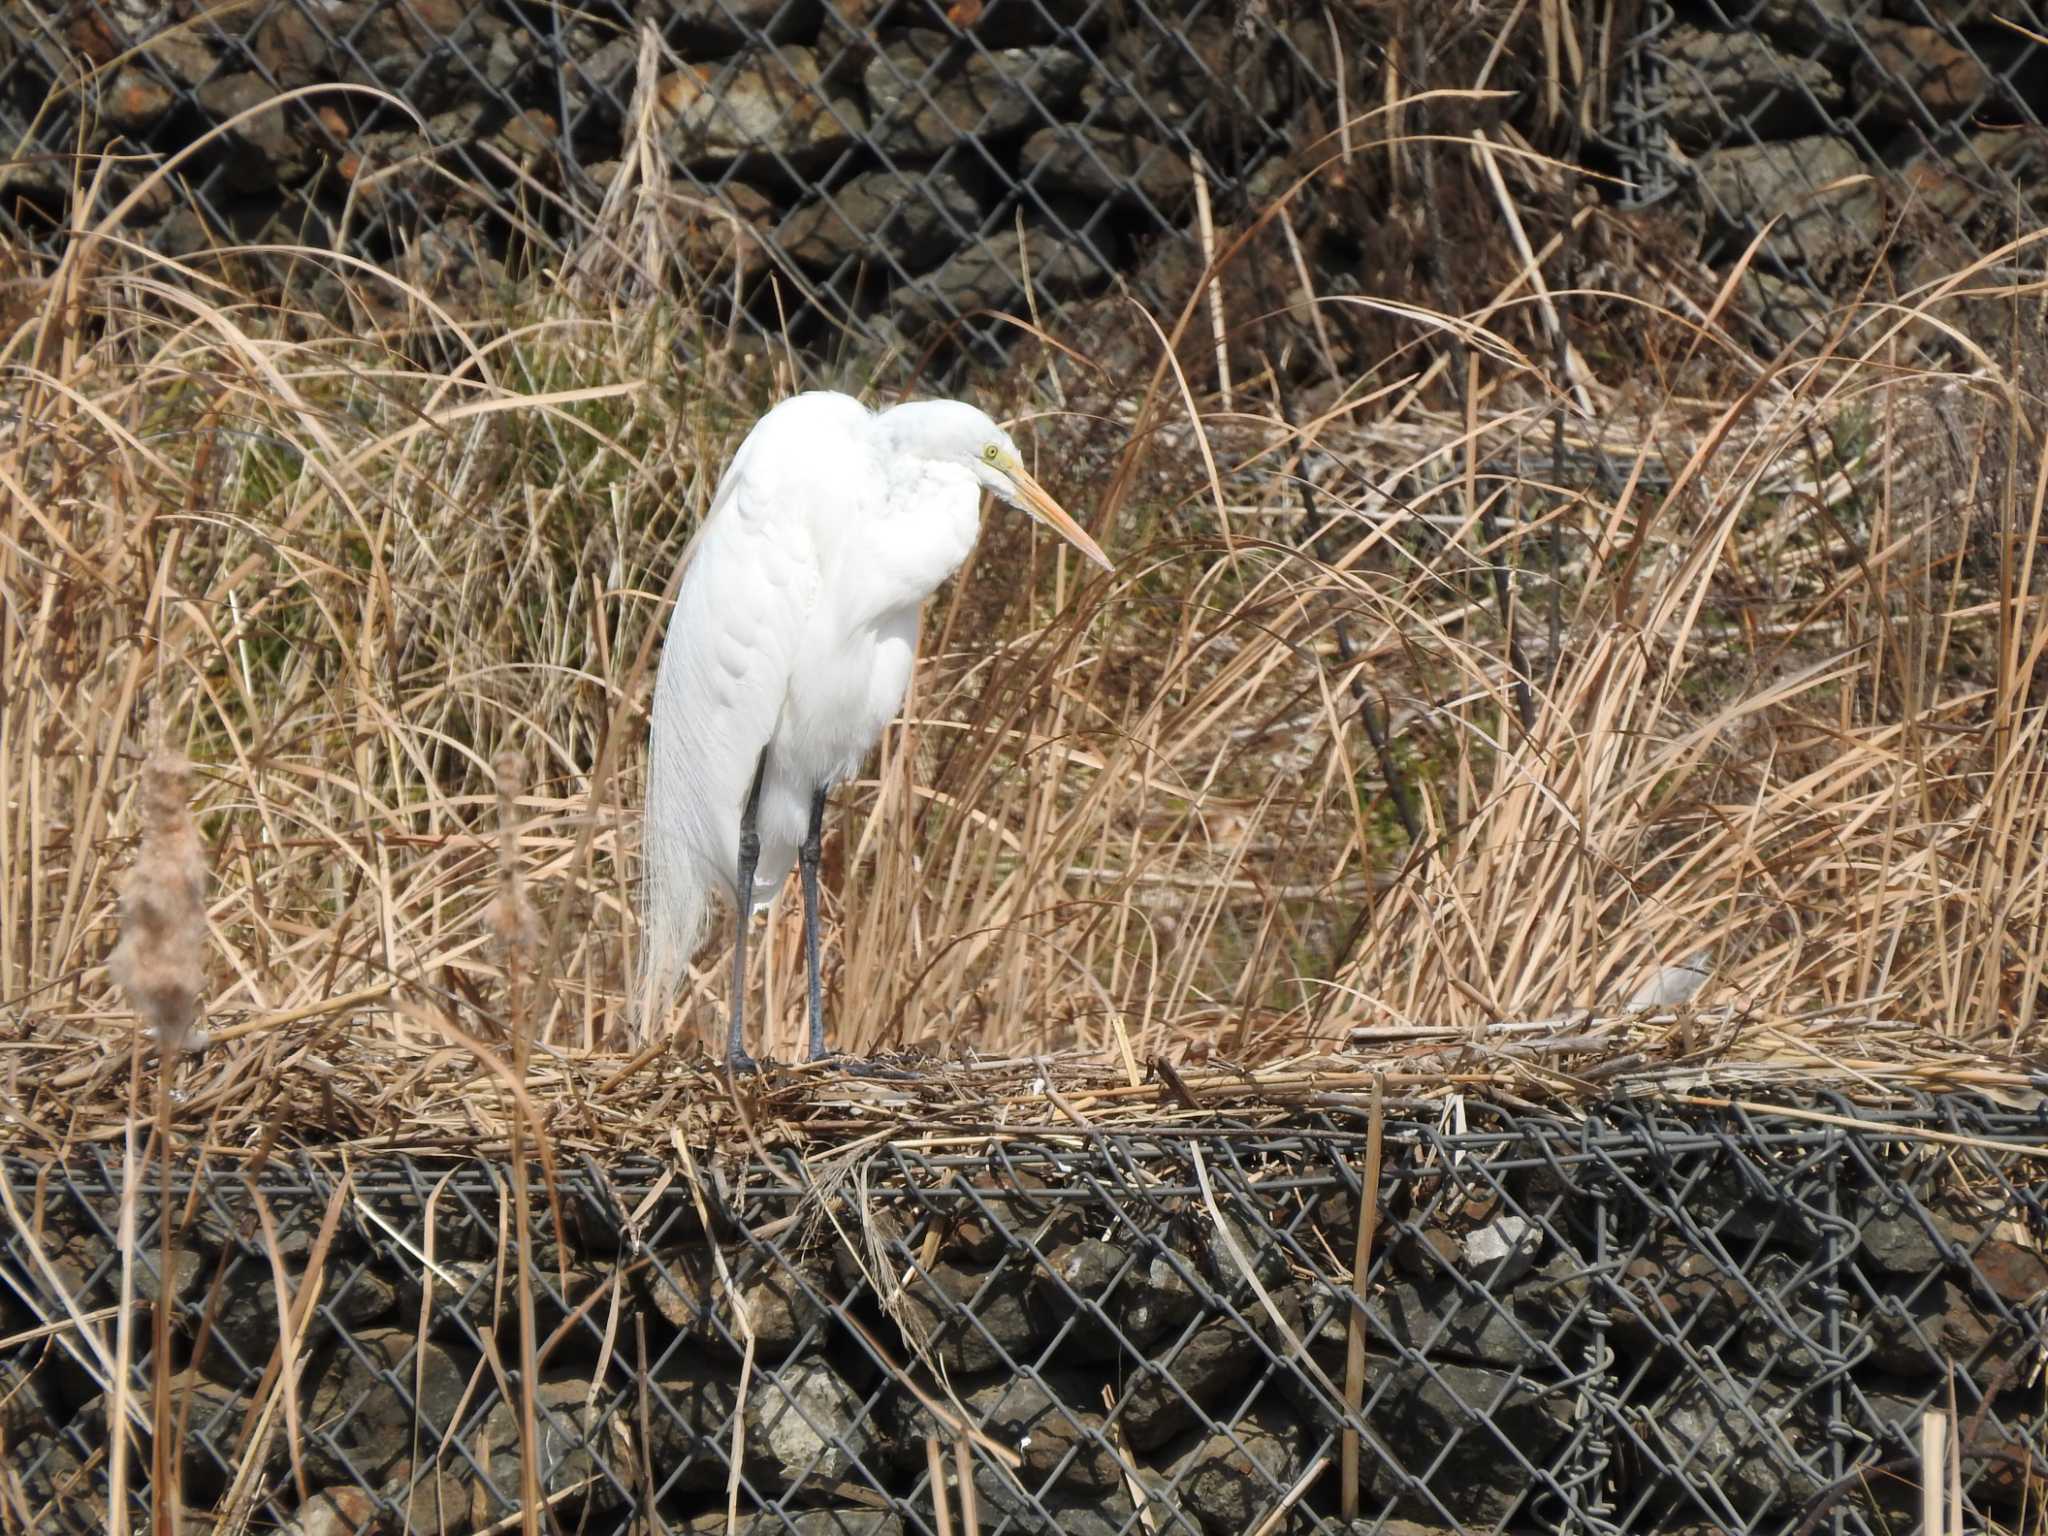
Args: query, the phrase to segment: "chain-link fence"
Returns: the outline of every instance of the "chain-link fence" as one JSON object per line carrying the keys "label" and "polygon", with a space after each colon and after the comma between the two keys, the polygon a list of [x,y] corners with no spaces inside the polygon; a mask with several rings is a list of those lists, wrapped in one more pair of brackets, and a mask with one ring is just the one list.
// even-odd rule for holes
{"label": "chain-link fence", "polygon": [[[1420,131],[1407,160],[1460,152],[1387,103],[1431,88],[1506,90],[1482,110],[1552,150],[1620,169],[1624,184],[1598,183],[1626,206],[1681,210],[1709,257],[1726,261],[1763,234],[1746,299],[1798,315],[1806,295],[1852,292],[1882,255],[1905,287],[1995,250],[2039,220],[2047,76],[2036,5],[1965,0],[1583,0],[1572,6],[1350,7],[1291,0],[676,0],[594,0],[576,7],[441,0],[29,0],[0,10],[0,231],[45,251],[138,191],[113,226],[123,237],[186,258],[223,245],[304,245],[360,257],[444,296],[488,301],[500,279],[553,268],[591,235],[607,192],[623,178],[645,191],[635,132],[644,125],[670,192],[659,201],[673,269],[647,277],[722,317],[803,342],[924,338],[962,324],[980,335],[1015,335],[995,314],[1046,323],[1099,296],[1128,293],[1172,313],[1209,256],[1300,176],[1322,169],[1355,194],[1300,218],[1299,278],[1325,296],[1377,277],[1370,251],[1408,217],[1439,218],[1429,177],[1363,176],[1358,145]],[[177,155],[176,182],[145,183],[146,171]]]}
{"label": "chain-link fence", "polygon": [[[2042,1376],[2048,1324],[2048,1117],[1952,1096],[1888,1115],[1834,1102],[1781,1115],[1608,1106],[1577,1121],[1464,1105],[1455,1129],[1436,1106],[1390,1106],[1368,1244],[1358,1241],[1369,1133],[1363,1113],[1330,1108],[1276,1130],[1193,1120],[1140,1131],[865,1142],[727,1159],[705,1149],[670,1166],[564,1167],[531,1197],[532,1266],[522,1275],[505,1173],[477,1162],[313,1159],[175,1178],[169,1268],[159,1261],[155,1187],[139,1202],[127,1487],[142,1519],[154,1460],[175,1461],[189,1530],[489,1532],[517,1529],[523,1499],[557,1532],[728,1530],[765,1533],[1144,1532],[1885,1532],[1916,1528],[1926,1414],[1945,1413],[1972,1531],[2038,1523],[2048,1462]],[[4,1164],[0,1526],[41,1532],[105,1530],[120,1294],[118,1156]],[[157,1300],[169,1296],[166,1409],[176,1458],[151,1458]],[[521,1344],[521,1286],[531,1286],[531,1343]],[[1369,1250],[1362,1308],[1349,1277]]]}
{"label": "chain-link fence", "polygon": [[[112,205],[155,158],[201,144],[180,166],[181,190],[158,187],[124,214],[125,233],[163,252],[188,256],[216,243],[304,243],[391,265],[437,289],[486,291],[508,262],[548,266],[584,237],[635,136],[643,27],[652,33],[646,118],[675,193],[664,205],[689,291],[711,305],[739,299],[757,327],[806,339],[929,329],[993,310],[1029,317],[1122,279],[1151,292],[1146,263],[1194,236],[1198,181],[1216,219],[1232,218],[1285,180],[1273,169],[1288,149],[1331,132],[1367,28],[1359,17],[1317,6],[1126,0],[674,0],[597,0],[574,7],[432,0],[65,0],[0,10],[0,161],[0,226],[33,243]],[[124,151],[91,210],[79,207],[92,173],[79,151]]]}
{"label": "chain-link fence", "polygon": [[2048,11],[2028,0],[1993,5],[1971,0],[1646,0],[1617,97],[1613,133],[1630,186],[1624,205],[1678,210],[1696,229],[1708,259],[1727,263],[1757,243],[1747,297],[1786,330],[1814,311],[1812,299],[1865,293],[1875,271],[1879,296],[1916,290],[1979,260],[1990,261],[1980,285],[2041,267],[2037,247],[2008,248],[2038,228],[2044,211],[2048,108]]}

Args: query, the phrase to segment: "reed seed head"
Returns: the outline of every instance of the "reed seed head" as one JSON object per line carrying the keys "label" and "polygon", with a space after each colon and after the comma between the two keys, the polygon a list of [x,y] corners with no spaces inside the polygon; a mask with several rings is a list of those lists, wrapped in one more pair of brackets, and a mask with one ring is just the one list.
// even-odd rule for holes
{"label": "reed seed head", "polygon": [[139,801],[142,829],[137,854],[122,890],[119,940],[109,962],[110,975],[166,1058],[205,1044],[205,1034],[197,1025],[203,1006],[207,928],[205,905],[206,860],[203,844],[188,807],[189,765],[181,754],[160,742],[143,765]]}
{"label": "reed seed head", "polygon": [[489,908],[488,921],[493,943],[504,965],[528,965],[540,942],[538,920],[524,892],[517,861],[516,802],[523,790],[524,763],[519,753],[508,748],[498,753],[493,762],[500,817],[498,848],[498,890]]}

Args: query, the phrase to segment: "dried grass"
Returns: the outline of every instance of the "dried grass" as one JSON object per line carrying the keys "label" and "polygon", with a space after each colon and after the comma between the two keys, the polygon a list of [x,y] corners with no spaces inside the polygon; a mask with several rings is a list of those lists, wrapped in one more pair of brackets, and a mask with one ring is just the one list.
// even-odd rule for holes
{"label": "dried grass", "polygon": [[[1982,262],[1918,293],[1845,305],[1800,349],[1761,351],[1722,287],[1597,208],[1546,216],[1555,167],[1505,141],[1438,138],[1484,207],[1523,207],[1514,229],[1460,271],[1483,299],[1440,314],[1413,295],[1315,296],[1283,241],[1288,301],[1321,308],[1326,352],[1360,312],[1391,345],[1311,388],[1233,359],[1231,412],[1164,353],[1148,384],[1057,355],[978,386],[1120,563],[1094,582],[1020,520],[991,515],[977,556],[931,607],[911,706],[829,818],[824,868],[828,1027],[846,1050],[925,1053],[930,1087],[788,1075],[729,1108],[764,1139],[836,1126],[1056,1124],[1066,1112],[1028,1084],[1043,1077],[1083,1116],[1342,1099],[1383,1069],[1396,1094],[1483,1090],[1563,1105],[1622,1084],[1740,1094],[1824,1081],[1881,1096],[1952,1084],[2023,1094],[2042,1060],[2044,662],[2039,295]],[[398,282],[341,266],[366,326],[244,299],[211,257],[173,264],[98,239],[47,277],[1,349],[0,1002],[9,1142],[44,1153],[123,1133],[127,1027],[110,966],[126,827],[151,818],[160,793],[127,753],[139,710],[187,723],[199,824],[217,856],[204,933],[162,963],[208,957],[210,1046],[183,1066],[179,1124],[213,1150],[295,1141],[502,1149],[524,1115],[544,1147],[659,1147],[679,1106],[724,1093],[685,1047],[616,1054],[632,955],[645,707],[672,574],[723,462],[780,386],[775,363],[678,302],[604,306],[553,290],[506,314],[459,322]],[[656,188],[638,185],[582,271],[672,296],[696,267]],[[772,1053],[792,1055],[802,1027],[800,915],[783,902],[752,960]],[[715,1039],[728,950],[702,952],[683,1003],[696,1038]],[[1961,293],[2008,328],[1993,348],[1946,329]],[[1633,1016],[1622,1008],[1694,962],[1683,1007]],[[1210,343],[1206,288],[1153,333]],[[1234,295],[1225,314],[1256,365],[1263,314]],[[505,795],[494,763],[511,748],[533,777]],[[1626,258],[1630,291],[1580,279]],[[1217,232],[1226,264],[1258,234]]]}

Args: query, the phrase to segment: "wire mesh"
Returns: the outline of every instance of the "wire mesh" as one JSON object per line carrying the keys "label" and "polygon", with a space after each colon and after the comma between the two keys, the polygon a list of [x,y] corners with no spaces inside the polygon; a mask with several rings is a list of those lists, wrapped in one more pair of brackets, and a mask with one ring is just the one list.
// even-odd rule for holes
{"label": "wire mesh", "polygon": [[[2041,1388],[2048,1326],[2048,1117],[1951,1096],[1896,1114],[1686,1113],[1620,1102],[1576,1121],[1470,1107],[1462,1131],[1395,1109],[1387,1127],[1369,1284],[1351,1286],[1366,1136],[1361,1115],[1334,1109],[1284,1130],[1222,1124],[938,1149],[899,1145],[558,1169],[552,1196],[534,1188],[532,1261],[521,1277],[506,1172],[486,1164],[385,1158],[180,1168],[167,1200],[143,1177],[133,1280],[130,1495],[138,1522],[151,1510],[154,1306],[168,1297],[171,1353],[163,1364],[186,1528],[475,1532],[516,1528],[527,1454],[545,1526],[562,1531],[726,1530],[757,1532],[1480,1532],[1876,1532],[1904,1528],[1918,1508],[1922,1416],[1950,1411],[1973,1530],[2016,1520],[2048,1471]],[[6,1161],[0,1498],[17,1530],[104,1530],[120,1278],[121,1163],[104,1154],[61,1164]],[[1347,1410],[1347,1342],[1355,1318],[1368,1348],[1358,1409]],[[1355,1519],[1343,1520],[1342,1437],[1362,1442]],[[517,1341],[521,1283],[532,1287],[532,1365]],[[174,1225],[168,1271],[157,1256],[165,1205]]]}
{"label": "wire mesh", "polygon": [[1955,0],[1647,0],[1627,56],[1613,127],[1614,152],[1630,182],[1624,204],[1681,209],[1696,226],[1705,256],[1726,264],[1755,246],[1748,299],[1786,332],[1812,310],[1804,295],[1840,297],[1863,291],[1874,270],[1899,291],[1917,290],[1978,261],[1993,281],[2040,265],[2029,235],[2041,223],[2043,119],[2048,113],[2048,66],[2042,8],[2029,0],[1995,6]]}
{"label": "wire mesh", "polygon": [[[649,109],[674,195],[664,202],[693,294],[710,307],[737,301],[755,327],[806,341],[852,333],[893,339],[963,322],[988,333],[991,310],[1039,317],[1115,281],[1145,294],[1147,253],[1191,240],[1198,175],[1220,219],[1242,213],[1264,167],[1327,133],[1367,32],[1358,17],[1293,2],[1247,7],[1221,0],[885,0],[595,0],[573,7],[424,0],[33,0],[0,10],[0,230],[43,247],[113,206],[153,163],[179,154],[180,193],[159,187],[124,212],[117,232],[167,254],[187,257],[213,243],[298,243],[386,265],[441,292],[484,290],[507,270],[555,266],[588,229],[633,137],[643,28],[652,35]],[[88,192],[100,153],[108,179],[95,199]]]}
{"label": "wire mesh", "polygon": [[[377,264],[439,295],[481,300],[506,276],[559,271],[591,234],[609,189],[636,182],[630,148],[642,105],[671,189],[659,199],[676,288],[714,319],[820,346],[847,334],[917,348],[938,334],[1000,339],[1108,292],[1174,308],[1201,262],[1196,183],[1226,230],[1380,125],[1360,117],[1397,90],[1482,85],[1536,98],[1556,82],[1500,64],[1518,8],[1476,4],[1459,26],[1500,41],[1446,75],[1398,33],[1403,12],[1267,0],[637,0],[592,0],[575,7],[431,0],[27,0],[0,10],[0,231],[43,251],[120,207],[109,233],[183,259],[225,245],[333,307],[347,303],[338,278],[252,249],[297,244]],[[1882,256],[1906,289],[1979,257],[2016,268],[2032,257],[2005,247],[2040,221],[2048,27],[2035,0],[1645,0],[1633,7],[1588,0],[1564,14],[1588,155],[1622,174],[1597,184],[1625,206],[1682,210],[1709,258],[1727,262],[1759,238],[1747,300],[1796,319],[1806,294],[1850,292]],[[1363,226],[1318,253],[1320,291],[1349,292],[1344,252],[1373,234]],[[643,27],[652,35],[647,100],[638,102]],[[176,180],[145,185],[146,171],[169,160]]]}

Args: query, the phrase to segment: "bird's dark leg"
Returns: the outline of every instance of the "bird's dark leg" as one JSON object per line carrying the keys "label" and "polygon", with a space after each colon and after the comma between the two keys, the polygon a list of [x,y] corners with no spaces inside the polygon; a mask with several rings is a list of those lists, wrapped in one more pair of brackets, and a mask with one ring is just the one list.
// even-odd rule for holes
{"label": "bird's dark leg", "polygon": [[760,795],[765,774],[766,752],[763,748],[741,813],[737,876],[737,928],[734,954],[730,1024],[727,1064],[730,1071],[756,1070],[757,1064],[744,1048],[743,1020],[746,973],[746,942],[751,913],[751,900],[760,849],[757,824]]}
{"label": "bird's dark leg", "polygon": [[816,1061],[826,1056],[822,1008],[819,896],[819,872],[822,824],[827,792],[821,788],[814,794],[807,832],[798,852],[804,907],[809,1035],[809,1059]]}

